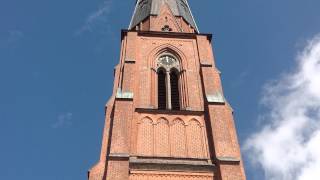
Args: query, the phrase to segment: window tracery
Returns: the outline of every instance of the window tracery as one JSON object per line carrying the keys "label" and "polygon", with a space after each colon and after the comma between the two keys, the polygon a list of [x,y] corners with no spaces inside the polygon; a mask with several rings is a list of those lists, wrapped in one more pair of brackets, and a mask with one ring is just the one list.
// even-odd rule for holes
{"label": "window tracery", "polygon": [[178,60],[173,55],[169,54],[164,54],[158,58],[157,65],[158,71],[158,109],[180,110],[180,102],[179,81],[179,75],[180,65]]}
{"label": "window tracery", "polygon": [[159,60],[158,58],[157,66],[158,68],[162,68],[161,67],[167,70],[168,71],[169,71],[173,68],[179,69],[179,61],[177,61],[175,57],[169,54],[164,54],[166,55],[160,56]]}

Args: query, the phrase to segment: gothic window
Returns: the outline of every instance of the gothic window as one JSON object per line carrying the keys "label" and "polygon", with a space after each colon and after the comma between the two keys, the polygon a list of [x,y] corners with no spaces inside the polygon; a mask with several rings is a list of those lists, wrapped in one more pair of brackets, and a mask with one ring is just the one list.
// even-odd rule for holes
{"label": "gothic window", "polygon": [[171,100],[172,110],[180,110],[179,93],[179,78],[177,72],[174,70],[172,70],[170,74],[171,91]]}
{"label": "gothic window", "polygon": [[158,69],[158,109],[162,109],[162,110],[166,109],[173,110],[180,110],[180,103],[179,82],[179,71],[180,67],[179,65],[179,61],[177,61],[175,57],[169,54],[165,54],[159,58],[157,63]]}
{"label": "gothic window", "polygon": [[166,73],[164,69],[159,69],[158,74],[158,108],[162,110],[166,109],[166,101],[167,97],[166,88]]}

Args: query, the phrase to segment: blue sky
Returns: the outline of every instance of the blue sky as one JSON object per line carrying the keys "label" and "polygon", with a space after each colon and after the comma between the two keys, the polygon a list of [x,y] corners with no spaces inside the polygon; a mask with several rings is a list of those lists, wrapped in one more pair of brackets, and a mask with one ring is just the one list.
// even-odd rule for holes
{"label": "blue sky", "polygon": [[[134,0],[70,0],[66,1],[58,0],[1,0],[0,5],[0,130],[0,179],[14,180],[19,179],[38,180],[75,180],[86,179],[86,171],[98,160],[104,121],[104,106],[111,93],[113,82],[113,68],[119,60],[120,44],[120,29],[127,29],[133,10]],[[266,95],[264,88],[271,80],[281,82],[283,74],[297,69],[297,56],[306,46],[308,41],[320,33],[320,0],[271,0],[267,1],[255,0],[236,1],[188,0],[201,33],[213,33],[213,42],[217,66],[222,73],[223,84],[226,97],[235,110],[235,116],[240,142],[242,146],[251,142],[256,133],[268,124],[264,118],[269,112],[274,112],[270,108],[273,104],[262,105],[261,101]],[[248,179],[266,179],[270,177],[277,179],[286,179],[282,176],[270,176],[270,171],[264,163],[251,164],[250,157],[257,146],[250,148],[243,153]],[[317,113],[320,106],[315,106]]]}

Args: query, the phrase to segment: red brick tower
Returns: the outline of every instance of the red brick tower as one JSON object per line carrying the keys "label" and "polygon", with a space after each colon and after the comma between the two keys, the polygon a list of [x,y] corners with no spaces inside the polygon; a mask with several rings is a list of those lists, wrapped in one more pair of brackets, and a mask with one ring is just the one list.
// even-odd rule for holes
{"label": "red brick tower", "polygon": [[122,30],[120,63],[115,67],[113,95],[106,106],[105,123],[100,160],[88,173],[89,180],[176,180],[180,179],[197,180],[246,180],[235,128],[232,109],[225,99],[223,94],[219,71],[216,67],[212,47],[211,34],[200,34],[191,13],[187,0],[137,0],[135,10],[128,30]]}

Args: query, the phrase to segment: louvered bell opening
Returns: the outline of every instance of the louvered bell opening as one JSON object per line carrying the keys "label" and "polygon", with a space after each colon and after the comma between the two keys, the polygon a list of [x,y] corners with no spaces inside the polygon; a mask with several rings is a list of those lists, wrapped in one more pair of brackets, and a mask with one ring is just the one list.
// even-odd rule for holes
{"label": "louvered bell opening", "polygon": [[165,110],[166,108],[166,75],[164,71],[162,70],[161,69],[158,73],[158,109]]}
{"label": "louvered bell opening", "polygon": [[179,79],[177,73],[173,71],[170,74],[171,91],[171,96],[172,110],[180,110],[179,90],[178,79]]}

